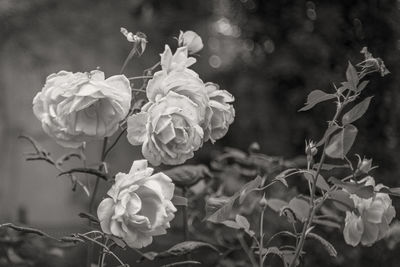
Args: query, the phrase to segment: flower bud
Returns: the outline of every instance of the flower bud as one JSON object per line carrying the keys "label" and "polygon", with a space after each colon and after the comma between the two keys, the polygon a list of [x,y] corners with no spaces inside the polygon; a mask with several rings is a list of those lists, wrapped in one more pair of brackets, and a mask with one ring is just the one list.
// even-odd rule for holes
{"label": "flower bud", "polygon": [[361,160],[362,159],[358,156],[359,157],[359,161],[357,167],[357,171],[367,174],[372,168],[372,159],[366,159],[365,157]]}
{"label": "flower bud", "polygon": [[203,47],[204,46],[201,38],[198,34],[193,31],[184,31],[186,32],[180,31],[180,36],[179,34],[178,42],[179,46],[186,46],[188,49],[189,54],[193,54],[199,52]]}
{"label": "flower bud", "polygon": [[265,193],[262,198],[259,200],[259,204],[262,209],[265,209],[267,206],[267,199],[265,197]]}
{"label": "flower bud", "polygon": [[316,145],[311,139],[307,144],[307,140],[306,143],[305,152],[307,156],[313,157],[314,156],[317,154],[318,150],[316,147]]}

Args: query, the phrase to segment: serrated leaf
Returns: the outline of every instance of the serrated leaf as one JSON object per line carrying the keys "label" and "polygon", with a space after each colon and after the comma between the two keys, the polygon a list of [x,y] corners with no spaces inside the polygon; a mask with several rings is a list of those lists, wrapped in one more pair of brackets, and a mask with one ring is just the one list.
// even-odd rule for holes
{"label": "serrated leaf", "polygon": [[314,90],[308,95],[307,100],[304,107],[299,110],[300,111],[306,111],[312,108],[317,104],[324,101],[331,99],[336,98],[336,95],[334,94],[329,94],[323,91],[319,90]]}
{"label": "serrated leaf", "polygon": [[359,82],[359,78],[356,70],[354,66],[349,62],[348,65],[348,67],[346,71],[346,78],[349,83],[351,86],[350,90],[357,91],[357,87]]}
{"label": "serrated leaf", "polygon": [[342,120],[343,125],[349,124],[357,120],[362,117],[362,116],[367,110],[371,101],[372,97],[368,97],[356,105],[349,111],[345,114],[343,115]]}
{"label": "serrated leaf", "polygon": [[282,208],[283,208],[289,204],[287,202],[280,199],[271,198],[267,200],[267,206],[276,212],[280,212]]}
{"label": "serrated leaf", "polygon": [[361,198],[365,198],[366,199],[370,198],[374,196],[374,186],[370,185],[359,184],[351,182],[344,182],[334,177],[330,177],[329,181],[338,186],[342,188],[347,190],[350,194],[354,194]]}
{"label": "serrated leaf", "polygon": [[242,189],[237,192],[226,201],[221,207],[217,209],[214,213],[207,217],[205,219],[211,222],[218,223],[223,221],[228,220],[231,214],[234,203],[237,198],[242,195],[243,192],[250,191],[255,188],[259,187],[262,183],[262,178],[258,176],[255,179],[249,182],[242,187]]}
{"label": "serrated leaf", "polygon": [[180,196],[178,196],[174,195],[171,201],[175,206],[188,206],[188,202],[187,198]]}
{"label": "serrated leaf", "polygon": [[172,179],[175,184],[176,185],[180,187],[189,187],[195,184],[200,180],[204,178],[211,177],[213,176],[207,166],[203,165],[182,165],[184,166],[180,166],[164,171],[163,172]]}
{"label": "serrated leaf", "polygon": [[308,202],[305,200],[300,198],[294,197],[296,198],[291,199],[286,207],[293,211],[296,216],[297,219],[304,222],[305,221],[307,220],[310,210],[310,206]]}
{"label": "serrated leaf", "polygon": [[341,131],[336,134],[332,136],[325,150],[326,155],[327,155],[332,158],[339,158],[344,159],[344,158],[351,148],[354,142],[358,132],[357,128],[353,125],[351,124],[347,124]]}
{"label": "serrated leaf", "polygon": [[[328,191],[330,187],[324,178],[321,174],[319,174],[317,179],[316,184],[317,187],[326,191]],[[316,171],[314,170],[309,170],[308,172],[304,172],[303,174],[306,179],[312,183],[314,182],[314,178],[312,178],[316,175]]]}
{"label": "serrated leaf", "polygon": [[320,244],[322,244],[325,249],[329,254],[330,256],[335,257],[337,256],[337,252],[333,245],[332,244],[322,237],[314,233],[308,233],[307,236],[307,238],[311,238],[320,242]]}

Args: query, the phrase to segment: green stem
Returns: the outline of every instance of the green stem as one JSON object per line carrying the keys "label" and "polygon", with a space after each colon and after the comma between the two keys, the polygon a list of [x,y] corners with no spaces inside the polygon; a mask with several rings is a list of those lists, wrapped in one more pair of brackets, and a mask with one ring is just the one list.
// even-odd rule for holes
{"label": "green stem", "polygon": [[250,260],[251,263],[253,267],[257,267],[258,266],[255,258],[252,252],[245,241],[241,232],[237,236],[238,239],[240,244]]}
{"label": "green stem", "polygon": [[263,207],[261,212],[260,215],[260,233],[259,250],[259,266],[262,267],[263,267],[264,263],[263,250],[264,246],[263,248],[264,229],[263,230],[264,221],[264,217],[265,207]]}
{"label": "green stem", "polygon": [[[188,217],[187,208],[186,206],[182,206],[182,214],[183,222],[182,220],[183,226],[183,231],[184,241],[187,241],[189,239],[188,222]],[[184,186],[182,189],[183,196],[186,197],[187,197],[187,190]]]}
{"label": "green stem", "polygon": [[[289,267],[295,267],[298,259],[303,248],[305,242],[306,236],[307,231],[311,225],[312,221],[317,209],[321,205],[315,205],[314,201],[316,188],[316,184],[317,178],[321,171],[322,166],[325,161],[326,155],[325,151],[330,138],[329,136],[325,141],[323,149],[321,158],[315,175],[313,178],[312,188],[310,198],[310,205],[311,207],[306,221],[303,226],[299,241],[296,247],[295,254]],[[349,90],[342,104],[337,107],[336,112],[332,120],[329,124],[328,129],[335,123],[341,112],[346,105],[351,92],[350,90]]]}

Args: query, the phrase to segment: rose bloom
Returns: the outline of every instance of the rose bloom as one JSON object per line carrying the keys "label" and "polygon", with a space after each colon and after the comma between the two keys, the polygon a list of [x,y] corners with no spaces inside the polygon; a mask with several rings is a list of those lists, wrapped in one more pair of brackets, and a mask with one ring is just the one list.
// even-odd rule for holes
{"label": "rose bloom", "polygon": [[179,34],[178,42],[179,46],[186,46],[188,49],[189,54],[193,54],[199,52],[203,47],[204,46],[201,38],[198,34],[193,31],[184,31],[186,32],[180,31],[180,36]]}
{"label": "rose bloom", "polygon": [[33,101],[33,110],[35,115],[42,123],[42,127],[47,134],[55,139],[57,143],[65,147],[76,148],[80,146],[83,142],[95,139],[100,139],[112,135],[118,128],[119,122],[125,118],[129,111],[131,99],[131,90],[129,81],[124,75],[116,75],[105,79],[103,71],[94,70],[89,73],[75,73],[63,71],[49,75],[43,88],[35,97]]}
{"label": "rose bloom", "polygon": [[[389,195],[385,193],[375,193],[373,197],[366,199],[361,198],[354,194],[350,195],[354,202],[356,208],[359,214],[348,211],[346,212],[345,225],[343,232],[346,243],[350,245],[355,246],[361,242],[362,245],[369,246],[381,239],[384,238],[389,229],[389,225],[396,213]],[[375,180],[369,176],[360,181],[368,185],[374,186],[376,192],[385,187],[381,184],[375,185]]]}
{"label": "rose bloom", "polygon": [[175,165],[183,163],[188,159],[194,157],[194,151],[198,150],[203,144],[203,130],[199,125],[201,118],[198,105],[187,97],[171,91],[165,96],[157,99],[155,103],[150,102],[143,107],[140,113],[130,116],[127,121],[127,137],[129,142],[134,145],[142,145],[142,152],[144,156],[152,164],[156,166],[162,163],[170,165]]}
{"label": "rose bloom", "polygon": [[207,83],[206,86],[208,96],[210,101],[209,104],[211,108],[212,112],[209,124],[207,126],[205,132],[205,140],[206,142],[209,138],[213,143],[217,140],[223,137],[227,132],[231,123],[234,121],[235,111],[231,103],[234,101],[234,97],[226,90],[220,90],[218,85],[213,83]]}
{"label": "rose bloom", "polygon": [[107,193],[109,197],[104,199],[98,207],[97,213],[103,232],[122,238],[130,247],[137,248],[141,248],[147,246],[152,243],[153,236],[161,235],[166,233],[166,229],[170,227],[170,221],[174,218],[174,214],[177,210],[171,201],[174,191],[174,185],[169,177],[163,173],[153,174],[153,169],[148,167],[146,160],[138,160],[133,162],[130,172],[128,174],[122,173],[118,173],[115,178],[115,183]]}

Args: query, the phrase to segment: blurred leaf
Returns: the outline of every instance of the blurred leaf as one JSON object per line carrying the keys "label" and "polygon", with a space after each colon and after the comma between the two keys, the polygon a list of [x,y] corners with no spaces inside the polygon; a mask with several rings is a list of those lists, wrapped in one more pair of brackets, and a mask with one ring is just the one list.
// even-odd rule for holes
{"label": "blurred leaf", "polygon": [[359,92],[363,90],[368,84],[370,82],[367,80],[365,80],[361,82],[358,86],[357,91]]}
{"label": "blurred leaf", "polygon": [[188,202],[187,198],[180,196],[178,196],[174,195],[171,201],[172,201],[172,203],[176,206],[188,206]]}
{"label": "blurred leaf", "polygon": [[[349,168],[349,164],[343,164],[339,165],[331,164],[324,163],[321,168],[321,170],[331,170],[335,168]],[[313,165],[314,170],[315,169],[318,169],[319,165],[319,163],[317,163]]]}
{"label": "blurred leaf", "polygon": [[342,190],[337,190],[329,193],[329,198],[332,200],[334,200],[334,204],[339,210],[346,211],[351,211],[355,210],[355,208],[354,201],[350,198],[350,194],[349,193]]}
{"label": "blurred leaf", "polygon": [[224,205],[228,203],[230,198],[225,196],[220,196],[222,197],[210,197],[206,199],[206,203],[205,207],[206,213],[206,218],[214,213]]}
{"label": "blurred leaf", "polygon": [[94,224],[99,224],[99,219],[93,215],[85,212],[82,212],[78,214],[79,216],[79,217],[87,219],[91,222],[96,223]]}
{"label": "blurred leaf", "polygon": [[368,97],[356,105],[349,111],[343,115],[342,120],[343,125],[349,124],[357,120],[362,117],[362,116],[367,110],[371,101],[372,97]]}
{"label": "blurred leaf", "polygon": [[218,249],[214,246],[208,243],[197,241],[184,241],[173,246],[167,250],[162,252],[157,253],[152,251],[150,252],[143,253],[143,256],[141,260],[145,259],[152,260],[163,259],[173,257],[182,256],[190,253],[193,251],[204,247],[209,248],[218,253],[220,253]]}
{"label": "blurred leaf", "polygon": [[196,265],[201,264],[201,262],[190,260],[186,261],[184,261],[172,263],[170,264],[163,265],[160,267],[171,267],[175,266],[188,265]]}
{"label": "blurred leaf", "polygon": [[315,219],[314,218],[313,223],[325,226],[339,229],[341,228],[340,224],[339,224],[336,222],[335,222],[328,220]]}
{"label": "blurred leaf", "polygon": [[325,152],[329,157],[334,158],[339,158],[344,159],[344,158],[351,148],[355,140],[358,131],[356,127],[352,124],[348,124],[338,133],[332,136],[326,148]]}
{"label": "blurred leaf", "polygon": [[322,138],[316,145],[318,147],[324,144],[329,137],[337,130],[340,129],[338,128],[340,127],[335,124],[331,125],[333,126],[328,127],[328,128],[325,132],[323,137]]}
{"label": "blurred leaf", "polygon": [[390,188],[388,188],[384,187],[380,189],[379,192],[385,193],[398,197],[400,197],[400,187]]}
{"label": "blurred leaf", "polygon": [[306,111],[312,108],[317,104],[324,101],[331,99],[336,98],[336,95],[334,94],[329,94],[323,91],[319,90],[314,90],[308,95],[307,100],[304,107],[299,110],[300,111]]}
{"label": "blurred leaf", "polygon": [[342,188],[347,190],[350,194],[354,194],[360,197],[360,198],[364,198],[367,199],[373,197],[374,193],[374,186],[370,185],[359,184],[351,182],[345,182],[341,181],[334,177],[330,177],[332,178],[329,178],[329,181],[338,186]]}
{"label": "blurred leaf", "polygon": [[163,172],[168,176],[169,176],[178,187],[189,187],[197,183],[198,181],[207,177],[212,177],[212,175],[210,171],[207,166],[203,165],[183,165],[164,171]]}
{"label": "blurred leaf", "polygon": [[313,233],[308,233],[306,237],[314,239],[320,242],[320,244],[322,244],[325,249],[329,254],[330,256],[335,257],[337,256],[337,252],[333,245],[325,239],[317,234]]}
{"label": "blurred leaf", "polygon": [[291,199],[286,207],[293,211],[296,216],[297,219],[303,222],[306,221],[310,211],[310,207],[309,203],[306,200],[296,197],[292,199]]}
{"label": "blurred leaf", "polygon": [[218,223],[229,219],[235,201],[238,197],[242,195],[243,192],[249,191],[260,186],[262,183],[262,178],[258,176],[255,179],[249,182],[243,186],[241,190],[237,192],[232,196],[228,199],[228,201],[224,204],[217,210],[211,215],[206,217],[205,219],[212,222]]}
{"label": "blurred leaf", "polygon": [[289,204],[287,202],[280,199],[272,198],[271,198],[267,200],[267,206],[276,212],[280,212],[282,209],[283,208]]}
{"label": "blurred leaf", "polygon": [[[317,179],[316,184],[317,187],[326,191],[328,191],[330,187],[322,175],[319,174]],[[312,178],[316,175],[316,171],[314,170],[309,170],[308,172],[304,172],[303,174],[306,179],[312,184],[314,182],[314,178]]]}

